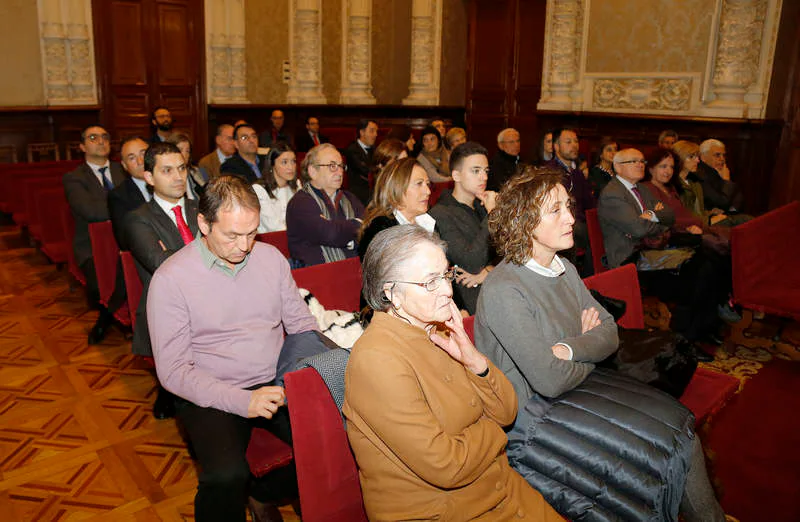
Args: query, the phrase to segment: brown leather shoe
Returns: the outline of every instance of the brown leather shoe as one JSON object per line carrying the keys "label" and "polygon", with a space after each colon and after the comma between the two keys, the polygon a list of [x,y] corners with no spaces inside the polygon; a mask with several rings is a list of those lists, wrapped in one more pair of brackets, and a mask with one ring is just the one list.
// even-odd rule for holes
{"label": "brown leather shoe", "polygon": [[251,496],[248,503],[253,522],[283,522],[283,518],[278,508],[274,504],[268,503],[263,503],[258,501]]}

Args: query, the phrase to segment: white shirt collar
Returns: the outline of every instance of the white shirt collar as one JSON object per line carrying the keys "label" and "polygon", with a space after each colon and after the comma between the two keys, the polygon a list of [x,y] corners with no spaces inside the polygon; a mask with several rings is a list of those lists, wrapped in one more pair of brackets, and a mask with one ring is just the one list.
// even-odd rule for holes
{"label": "white shirt collar", "polygon": [[98,165],[94,164],[87,161],[86,163],[90,168],[93,172],[102,186],[105,186],[102,179],[103,174],[101,174],[99,169],[105,167],[106,171],[107,179],[112,180],[111,176],[110,167],[110,163],[107,159],[104,165]]}
{"label": "white shirt collar", "polygon": [[216,152],[221,165],[224,162],[232,156],[227,156],[223,154],[221,150],[217,147]]}
{"label": "white shirt collar", "polygon": [[183,215],[185,222],[186,220],[185,205],[185,198],[181,198],[178,203],[174,204],[168,202],[159,197],[154,193],[153,198],[160,207],[177,226],[176,218],[174,213],[171,209],[177,205],[181,207],[181,211]]}
{"label": "white shirt collar", "polygon": [[152,197],[147,187],[147,183],[143,180],[131,176],[131,179],[143,195],[144,199],[149,202]]}
{"label": "white shirt collar", "polygon": [[[434,232],[435,224],[435,219],[427,213],[420,215],[415,218],[415,224],[421,227],[430,233]],[[399,225],[412,224],[399,210],[394,210],[393,214]]]}
{"label": "white shirt collar", "polygon": [[532,258],[523,265],[527,268],[540,275],[547,277],[558,277],[566,271],[565,266],[559,256],[555,255],[549,267],[544,267]]}
{"label": "white shirt collar", "polygon": [[642,213],[644,210],[641,203],[639,199],[633,192],[633,188],[638,186],[636,184],[632,183],[620,176],[615,176],[631,194],[634,198],[639,209]]}
{"label": "white shirt collar", "polygon": [[360,139],[357,139],[357,142],[362,149],[366,152],[371,148],[369,147],[363,143]]}

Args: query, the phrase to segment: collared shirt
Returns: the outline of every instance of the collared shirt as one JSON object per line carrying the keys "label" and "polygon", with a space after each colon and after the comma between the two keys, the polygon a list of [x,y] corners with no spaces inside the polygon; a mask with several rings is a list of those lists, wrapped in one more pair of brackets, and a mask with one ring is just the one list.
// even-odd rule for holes
{"label": "collared shirt", "polygon": [[216,152],[216,153],[220,163],[220,165],[224,163],[227,159],[231,158],[233,156],[227,156],[223,154],[221,150],[217,147]]}
{"label": "collared shirt", "polygon": [[224,261],[210,251],[204,239],[201,237],[195,240],[198,244],[199,249],[204,265],[210,270],[215,267],[229,277],[234,278],[247,264],[250,257],[250,252],[245,256],[242,262],[234,264],[232,268]]}
{"label": "collared shirt", "polygon": [[[549,277],[554,278],[560,276],[565,273],[566,269],[562,261],[557,254],[555,255],[549,267],[545,267],[537,262],[532,258],[526,262],[524,266],[534,272],[545,277]],[[565,343],[561,342],[562,343],[555,343],[566,347],[569,351],[569,360],[573,360],[574,354],[572,347]]]}
{"label": "collared shirt", "polygon": [[[644,213],[646,211],[643,207],[639,197],[633,192],[633,188],[638,188],[637,185],[632,183],[620,176],[617,176],[617,178],[630,193],[633,197],[636,202],[640,212]],[[655,213],[651,210],[646,210],[650,217],[650,221],[655,222],[659,222],[659,220]]]}
{"label": "collared shirt", "polygon": [[[415,217],[415,224],[418,225],[430,233],[432,233],[434,230],[436,222],[434,218],[427,213]],[[398,210],[394,210],[393,214],[399,225],[413,224]]]}
{"label": "collared shirt", "polygon": [[113,187],[113,180],[111,176],[110,167],[110,163],[107,159],[103,165],[96,165],[92,163],[86,162],[97,178],[98,181],[102,187],[106,187],[103,181],[103,174],[101,174],[100,169],[105,167],[105,175]]}
{"label": "collared shirt", "polygon": [[177,228],[177,223],[175,215],[172,209],[177,205],[181,207],[181,211],[184,218],[184,221],[188,223],[188,221],[186,218],[185,205],[185,201],[183,197],[176,203],[171,203],[164,200],[154,193],[153,196],[154,199],[161,209],[166,213],[173,223]]}
{"label": "collared shirt", "polygon": [[146,202],[150,202],[152,195],[148,189],[148,184],[142,179],[140,179],[133,177],[130,178],[142,194]]}
{"label": "collared shirt", "polygon": [[357,142],[362,149],[363,149],[366,154],[369,154],[369,150],[372,148],[366,145],[359,139],[357,139]]}
{"label": "collared shirt", "polygon": [[262,174],[258,166],[257,161],[254,163],[251,162],[242,156],[241,156],[244,161],[248,164],[253,171],[256,177],[260,179],[262,176]]}

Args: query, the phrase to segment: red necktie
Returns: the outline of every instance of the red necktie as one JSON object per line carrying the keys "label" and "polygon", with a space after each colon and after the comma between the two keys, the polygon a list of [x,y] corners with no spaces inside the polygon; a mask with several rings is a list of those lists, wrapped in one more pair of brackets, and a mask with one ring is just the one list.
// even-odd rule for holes
{"label": "red necktie", "polygon": [[319,140],[317,134],[313,134],[313,139],[315,146],[318,146],[319,144]]}
{"label": "red necktie", "polygon": [[182,209],[179,204],[171,209],[175,215],[176,219],[176,224],[184,244],[190,244],[193,240],[193,236],[188,226],[183,217],[182,213]]}
{"label": "red necktie", "polygon": [[638,200],[643,210],[643,212],[647,211],[647,208],[639,191],[637,187],[633,186],[631,190]]}

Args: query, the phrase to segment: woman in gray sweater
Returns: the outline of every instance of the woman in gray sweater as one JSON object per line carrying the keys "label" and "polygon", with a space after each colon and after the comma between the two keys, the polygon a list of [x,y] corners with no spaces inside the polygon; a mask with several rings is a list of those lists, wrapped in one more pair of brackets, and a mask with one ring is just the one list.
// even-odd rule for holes
{"label": "woman in gray sweater", "polygon": [[507,375],[519,397],[519,413],[509,436],[508,452],[511,464],[566,518],[585,521],[629,520],[676,521],[680,512],[688,522],[726,520],[708,481],[702,449],[693,429],[694,415],[672,397],[649,386],[594,365],[616,351],[619,339],[613,319],[591,296],[573,266],[556,254],[573,246],[571,199],[561,183],[561,172],[530,167],[505,186],[489,219],[489,229],[496,247],[504,259],[486,278],[478,300],[475,328],[477,346]]}

